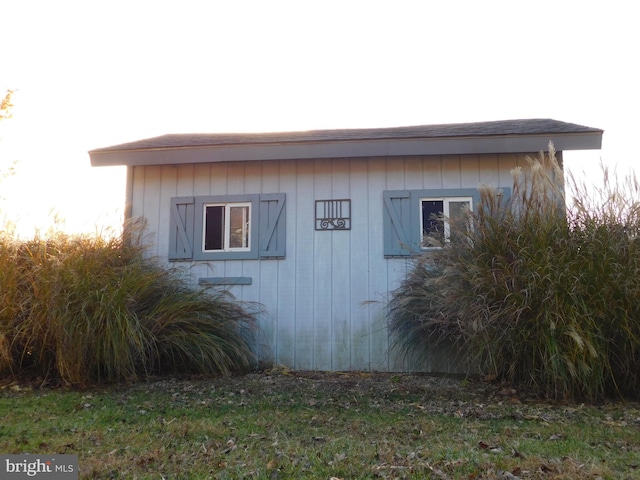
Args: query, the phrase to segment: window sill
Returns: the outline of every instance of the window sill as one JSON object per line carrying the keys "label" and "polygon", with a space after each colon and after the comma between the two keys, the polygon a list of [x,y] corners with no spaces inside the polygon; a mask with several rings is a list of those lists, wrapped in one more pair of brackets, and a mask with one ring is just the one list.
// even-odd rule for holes
{"label": "window sill", "polygon": [[209,277],[207,278],[199,278],[199,284],[205,286],[233,285],[252,285],[252,277]]}

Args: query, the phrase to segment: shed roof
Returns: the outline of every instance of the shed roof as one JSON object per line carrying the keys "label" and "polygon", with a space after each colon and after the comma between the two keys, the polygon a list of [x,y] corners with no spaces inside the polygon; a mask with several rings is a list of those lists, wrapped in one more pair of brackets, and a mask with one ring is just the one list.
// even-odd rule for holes
{"label": "shed roof", "polygon": [[[371,156],[533,152],[546,149],[551,140],[558,150],[600,149],[603,130],[550,119],[525,119],[466,123],[411,126],[384,128],[343,129],[284,132],[245,133],[215,133],[169,134],[89,151],[93,166],[108,165],[139,165],[195,163],[227,161],[262,160],[289,158],[323,158]],[[190,150],[180,154],[178,159],[176,150]]]}

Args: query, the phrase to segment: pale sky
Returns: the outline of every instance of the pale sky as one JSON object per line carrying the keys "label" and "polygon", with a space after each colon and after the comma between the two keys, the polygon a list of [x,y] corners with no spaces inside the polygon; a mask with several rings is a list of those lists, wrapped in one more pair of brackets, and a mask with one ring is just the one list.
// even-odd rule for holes
{"label": "pale sky", "polygon": [[634,2],[624,1],[403,1],[149,1],[0,0],[0,94],[15,88],[13,119],[0,122],[0,169],[17,160],[17,175],[0,181],[0,214],[15,222],[22,233],[49,227],[53,209],[65,222],[59,227],[86,233],[120,221],[124,207],[124,168],[91,168],[87,150],[169,133],[267,131],[396,126],[528,118],[549,118],[605,129],[602,151],[566,153],[568,169],[592,169],[597,180],[599,160],[625,171],[637,163],[639,152],[635,145],[640,107],[640,31]]}

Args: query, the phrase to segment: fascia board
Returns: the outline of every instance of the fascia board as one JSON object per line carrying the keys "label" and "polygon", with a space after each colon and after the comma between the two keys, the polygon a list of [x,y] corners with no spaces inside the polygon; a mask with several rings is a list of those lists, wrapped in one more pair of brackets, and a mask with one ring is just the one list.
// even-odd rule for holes
{"label": "fascia board", "polygon": [[602,132],[590,132],[588,133],[506,136],[439,138],[344,141],[332,141],[276,144],[226,145],[195,147],[180,147],[145,149],[141,150],[92,152],[90,156],[92,166],[139,165],[169,165],[224,162],[299,159],[342,158],[429,155],[450,155],[496,153],[528,153],[548,150],[548,142],[553,142],[556,151],[601,149]]}

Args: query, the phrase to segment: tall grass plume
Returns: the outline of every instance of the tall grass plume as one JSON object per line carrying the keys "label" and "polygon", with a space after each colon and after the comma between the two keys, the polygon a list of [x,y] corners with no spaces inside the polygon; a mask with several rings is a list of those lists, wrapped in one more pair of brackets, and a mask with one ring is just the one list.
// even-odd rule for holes
{"label": "tall grass plume", "polygon": [[619,181],[603,166],[603,187],[593,190],[572,175],[566,180],[571,195],[564,196],[564,176],[551,147],[549,153],[530,160],[527,166],[513,171],[513,188],[510,198],[504,198],[498,190],[481,187],[481,201],[464,222],[451,222],[451,241],[417,258],[414,267],[390,301],[390,326],[398,335],[405,350],[426,350],[445,337],[463,347],[468,364],[483,373],[496,376],[515,385],[548,397],[599,400],[615,394],[640,398],[640,246],[640,186],[633,175]]}
{"label": "tall grass plume", "polygon": [[19,376],[27,375],[74,385],[137,379],[147,375],[168,372],[189,372],[224,374],[249,368],[253,363],[253,329],[256,314],[247,306],[231,300],[224,292],[193,289],[181,271],[165,268],[146,255],[141,243],[130,239],[137,226],[127,228],[124,236],[74,236],[58,233],[43,237],[37,235],[26,241],[7,235],[0,237],[0,374]]}

